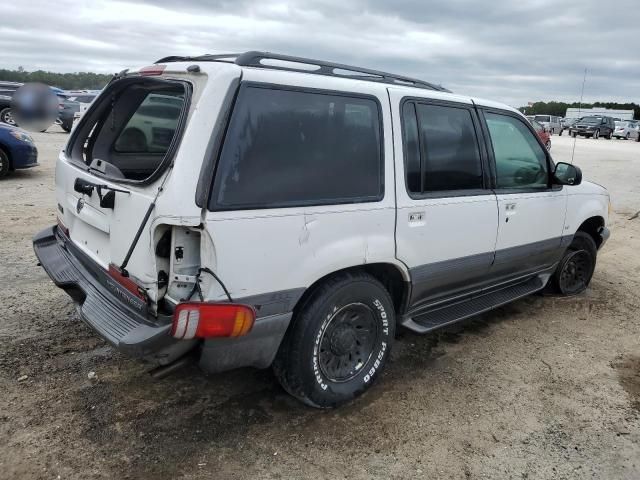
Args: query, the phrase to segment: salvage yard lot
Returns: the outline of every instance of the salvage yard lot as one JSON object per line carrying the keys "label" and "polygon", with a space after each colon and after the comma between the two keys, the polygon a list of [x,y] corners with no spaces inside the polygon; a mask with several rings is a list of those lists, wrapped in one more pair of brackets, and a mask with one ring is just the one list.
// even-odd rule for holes
{"label": "salvage yard lot", "polygon": [[[0,478],[156,478],[640,478],[640,218],[633,215],[640,210],[640,143],[577,138],[574,162],[583,168],[584,178],[606,185],[613,198],[612,237],[599,256],[593,284],[585,294],[572,298],[534,296],[475,318],[456,328],[423,337],[401,332],[382,380],[360,400],[335,411],[316,411],[303,406],[282,391],[270,372],[245,369],[207,378],[192,366],[161,380],[150,379],[145,366],[114,351],[80,322],[69,298],[37,267],[30,236],[55,222],[54,160],[68,136],[56,127],[34,136],[40,151],[40,168],[18,172],[0,183],[0,278],[2,314],[0,337]],[[552,151],[555,161],[571,161],[573,138],[554,136]]]}

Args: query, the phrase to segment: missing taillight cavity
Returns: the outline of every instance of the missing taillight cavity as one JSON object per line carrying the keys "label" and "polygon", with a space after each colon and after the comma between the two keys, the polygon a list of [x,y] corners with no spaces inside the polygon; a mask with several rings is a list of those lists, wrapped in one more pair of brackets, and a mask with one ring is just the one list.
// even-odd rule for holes
{"label": "missing taillight cavity", "polygon": [[245,335],[252,329],[255,319],[255,310],[250,306],[238,304],[233,304],[202,302],[189,302],[177,305],[174,313],[171,334],[174,338],[182,339],[226,337],[236,337]]}

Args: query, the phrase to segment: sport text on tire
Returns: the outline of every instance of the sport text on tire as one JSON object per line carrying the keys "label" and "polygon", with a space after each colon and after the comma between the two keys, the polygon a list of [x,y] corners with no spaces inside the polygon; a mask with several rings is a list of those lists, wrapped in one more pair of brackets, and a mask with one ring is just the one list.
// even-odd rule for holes
{"label": "sport text on tire", "polygon": [[392,301],[386,289],[373,277],[363,272],[339,274],[328,279],[313,292],[296,313],[281,345],[273,365],[274,373],[286,391],[308,405],[318,408],[333,408],[354,399],[370,387],[383,369],[389,354],[395,331],[395,314]]}
{"label": "sport text on tire", "polygon": [[594,272],[597,254],[597,247],[592,237],[586,233],[579,231],[575,235],[571,244],[563,256],[552,278],[552,284],[556,291],[565,296],[576,295],[583,292],[588,287]]}
{"label": "sport text on tire", "polygon": [[8,155],[1,149],[0,150],[0,179],[6,177],[8,174],[10,170],[10,164]]}

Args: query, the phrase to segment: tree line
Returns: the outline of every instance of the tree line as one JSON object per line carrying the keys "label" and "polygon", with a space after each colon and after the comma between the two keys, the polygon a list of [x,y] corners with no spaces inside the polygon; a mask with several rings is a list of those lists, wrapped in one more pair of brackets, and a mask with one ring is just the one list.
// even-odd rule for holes
{"label": "tree line", "polygon": [[640,119],[640,105],[633,103],[600,102],[590,103],[581,103],[576,102],[572,103],[556,102],[552,101],[550,102],[536,102],[529,106],[519,108],[519,110],[527,115],[545,114],[563,117],[565,116],[567,108],[575,108],[590,109],[594,107],[621,110],[634,110],[634,119]]}
{"label": "tree line", "polygon": [[66,90],[98,90],[103,88],[108,82],[112,78],[112,74],[100,74],[89,72],[59,73],[43,71],[43,70],[28,72],[21,68],[17,70],[0,69],[0,81],[7,81],[24,83],[33,82],[39,82]]}

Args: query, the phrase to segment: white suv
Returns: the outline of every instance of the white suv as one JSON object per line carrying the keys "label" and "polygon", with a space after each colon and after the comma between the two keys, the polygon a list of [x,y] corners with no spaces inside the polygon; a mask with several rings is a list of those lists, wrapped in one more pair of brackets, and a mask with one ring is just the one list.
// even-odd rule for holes
{"label": "white suv", "polygon": [[314,407],[333,407],[356,397],[371,385],[386,364],[397,327],[424,334],[548,287],[568,296],[583,291],[592,279],[597,250],[607,240],[608,194],[603,187],[582,181],[578,167],[554,162],[523,115],[505,105],[452,93],[426,82],[356,67],[251,51],[245,54],[166,58],[151,66],[117,75],[81,119],[59,157],[56,170],[58,224],[34,236],[35,253],[52,280],[74,297],[83,320],[118,349],[171,369],[189,353],[207,371],[216,372],[244,366],[272,367],[286,391]]}

